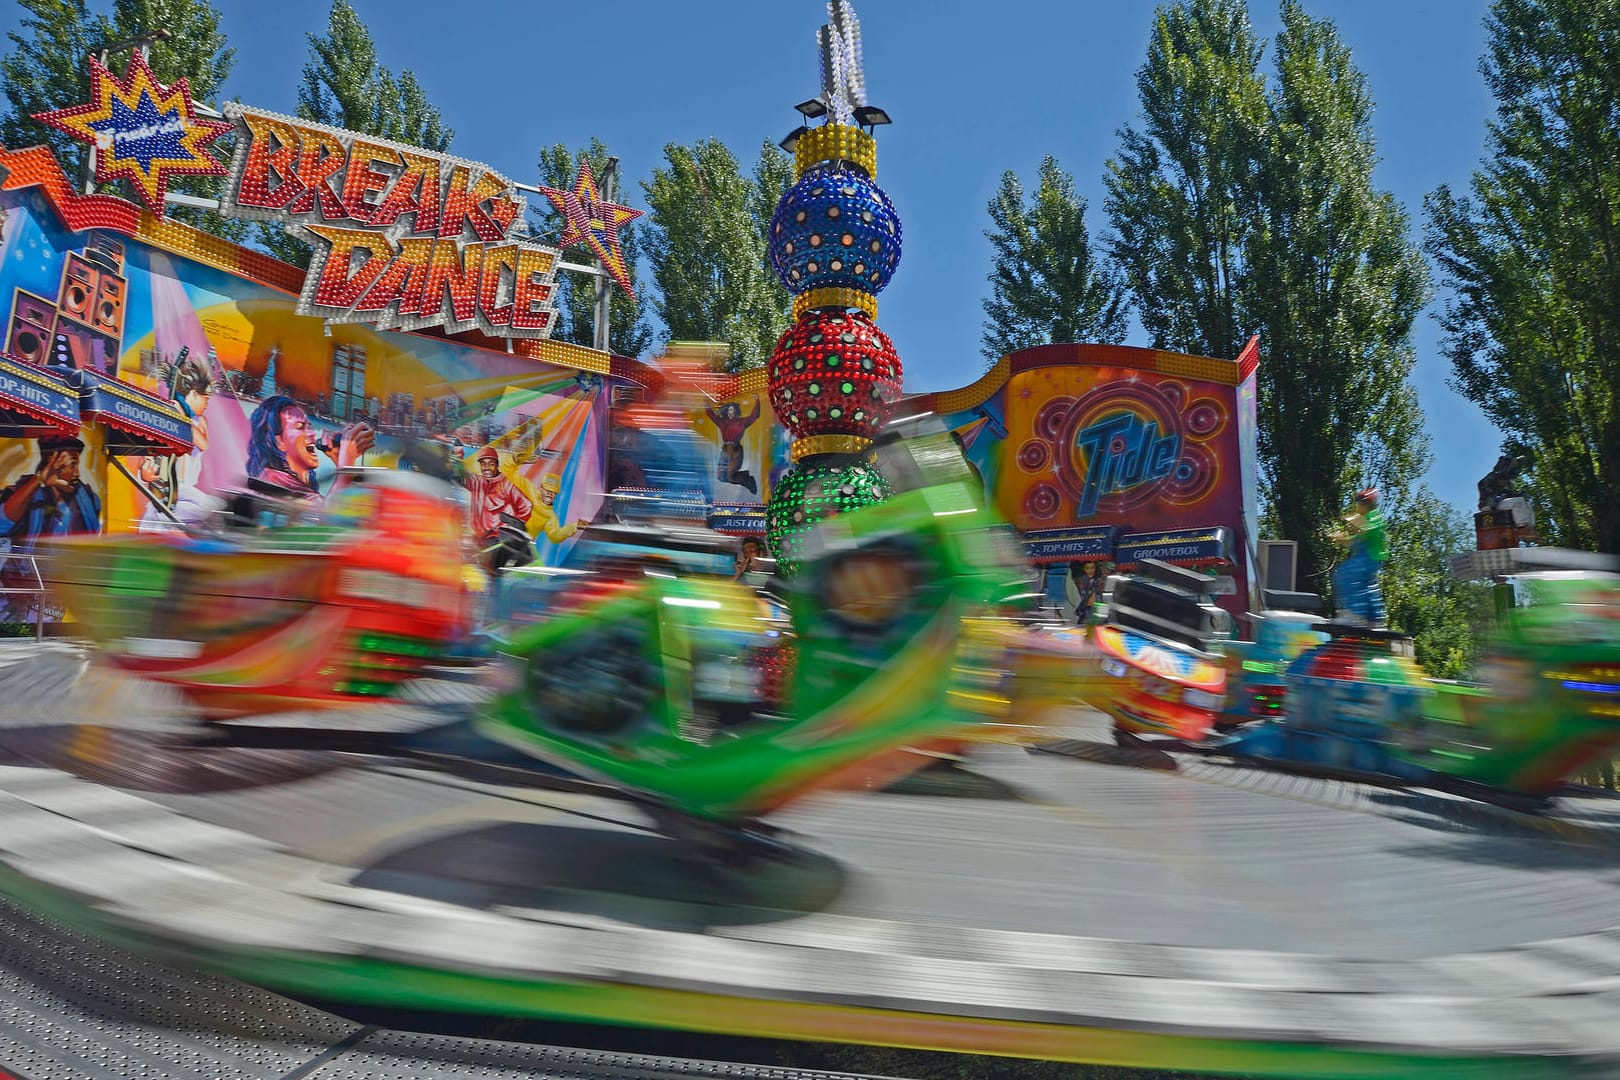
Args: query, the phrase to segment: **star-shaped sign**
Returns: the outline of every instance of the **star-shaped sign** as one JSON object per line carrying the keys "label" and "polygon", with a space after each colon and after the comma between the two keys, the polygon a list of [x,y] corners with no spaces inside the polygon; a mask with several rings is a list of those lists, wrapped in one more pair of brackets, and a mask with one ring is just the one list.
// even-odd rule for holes
{"label": "star-shaped sign", "polygon": [[198,119],[184,76],[167,87],[156,80],[144,56],[136,50],[121,81],[95,57],[90,58],[92,100],[87,104],[35,114],[33,118],[97,148],[97,183],[129,179],[152,212],[162,216],[169,175],[227,175],[227,166],[207,151],[208,144],[232,129],[228,122]]}
{"label": "star-shaped sign", "polygon": [[641,211],[603,201],[588,161],[581,157],[573,190],[541,188],[543,194],[566,219],[567,225],[557,247],[565,249],[576,244],[585,244],[599,260],[612,278],[629,297],[634,297],[618,234],[619,227],[642,215]]}

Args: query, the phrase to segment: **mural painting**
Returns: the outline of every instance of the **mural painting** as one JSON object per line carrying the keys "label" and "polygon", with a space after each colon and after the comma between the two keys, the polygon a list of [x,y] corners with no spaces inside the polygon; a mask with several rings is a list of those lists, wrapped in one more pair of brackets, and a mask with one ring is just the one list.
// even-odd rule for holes
{"label": "mural painting", "polygon": [[198,523],[218,510],[218,496],[249,484],[312,503],[330,496],[340,469],[350,466],[419,468],[436,458],[448,464],[466,493],[469,544],[484,549],[502,527],[525,534],[543,564],[562,561],[579,523],[595,514],[603,488],[608,403],[604,377],[439,339],[299,316],[295,297],[114,232],[71,232],[36,188],[0,192],[0,303],[8,314],[3,345],[9,362],[42,379],[93,381],[105,392],[145,403],[154,423],[170,415],[190,432],[186,441],[145,453],[120,445],[119,462],[138,483],[107,463],[109,446],[99,424],[45,438],[3,437],[23,429],[0,427],[0,554],[25,553],[43,533],[151,530]]}

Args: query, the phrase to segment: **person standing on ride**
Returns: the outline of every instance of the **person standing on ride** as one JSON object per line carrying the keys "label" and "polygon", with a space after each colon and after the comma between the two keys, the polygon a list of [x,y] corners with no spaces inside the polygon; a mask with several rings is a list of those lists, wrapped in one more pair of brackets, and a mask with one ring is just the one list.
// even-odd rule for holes
{"label": "person standing on ride", "polygon": [[1379,492],[1370,488],[1357,493],[1344,519],[1346,528],[1335,533],[1333,539],[1348,543],[1348,554],[1335,571],[1334,584],[1340,621],[1356,621],[1381,628],[1385,620],[1385,608],[1376,577],[1388,553],[1387,529],[1384,517],[1378,506]]}
{"label": "person standing on ride", "polygon": [[1105,580],[1098,563],[1092,559],[1081,562],[1070,562],[1066,592],[1075,609],[1077,625],[1086,625],[1095,606],[1101,597]]}

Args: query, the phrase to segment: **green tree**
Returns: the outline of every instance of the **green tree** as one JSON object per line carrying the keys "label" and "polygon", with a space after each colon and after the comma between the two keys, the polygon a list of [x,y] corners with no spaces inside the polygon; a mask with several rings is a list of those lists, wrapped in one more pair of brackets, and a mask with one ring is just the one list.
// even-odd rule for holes
{"label": "green tree", "polygon": [[782,198],[794,183],[794,157],[782,150],[778,144],[765,139],[762,143],[753,174],[753,189],[750,195],[749,209],[757,234],[762,240],[761,256],[765,274],[761,310],[768,323],[761,328],[761,334],[766,340],[761,363],[767,360],[776,342],[791,324],[792,297],[780,280],[770,262],[768,247],[771,221]]}
{"label": "green tree", "polygon": [[88,57],[102,42],[114,40],[106,16],[92,16],[82,0],[17,0],[25,12],[18,29],[7,33],[12,48],[0,61],[0,78],[8,109],[0,119],[0,143],[11,149],[43,144],[49,146],[70,177],[77,179],[83,172],[85,145],[30,118],[34,113],[69,106],[89,100]]}
{"label": "green tree", "polygon": [[170,37],[152,46],[148,62],[159,81],[168,85],[185,76],[193,100],[215,104],[234,64],[235,50],[227,46],[227,39],[219,28],[220,12],[203,0],[114,0],[111,27],[114,39],[126,39],[157,29],[167,30]]}
{"label": "green tree", "polygon": [[[379,62],[374,39],[348,0],[333,0],[326,35],[308,34],[309,58],[303,69],[295,113],[302,119],[437,152],[447,151],[454,136],[412,72],[405,70],[396,75]],[[279,259],[307,267],[311,253],[306,245],[288,235],[280,225],[267,223],[259,226],[260,243]]]}
{"label": "green tree", "polygon": [[[219,26],[220,14],[207,0],[114,0],[112,30],[117,39],[126,39],[156,28],[167,30],[170,36],[152,47],[148,61],[156,77],[167,85],[184,76],[193,99],[217,108],[224,83],[234,65],[235,56]],[[243,242],[251,232],[247,222],[224,217],[212,210],[180,207],[170,209],[168,215],[235,242]],[[218,199],[224,180],[216,177],[174,177],[169,185],[172,190],[205,198]],[[228,161],[230,136],[213,143],[215,155]]]}
{"label": "green tree", "polygon": [[1449,556],[1472,548],[1472,527],[1464,515],[1421,488],[1391,516],[1389,561],[1383,576],[1383,589],[1390,626],[1413,637],[1416,659],[1430,675],[1441,679],[1470,676],[1474,667],[1477,643],[1487,631],[1493,618],[1489,585],[1456,579],[1448,571]]}
{"label": "green tree", "polygon": [[1254,36],[1243,0],[1196,0],[1157,9],[1146,61],[1136,76],[1144,128],[1121,127],[1119,156],[1107,164],[1105,209],[1115,234],[1110,250],[1124,275],[1140,320],[1157,347],[1223,357],[1235,356],[1253,330],[1241,308],[1241,293],[1249,272],[1249,248],[1259,231],[1258,172],[1265,141],[1267,104],[1258,66],[1263,48]]}
{"label": "green tree", "polygon": [[380,63],[371,34],[347,0],[333,0],[326,36],[308,35],[310,58],[303,69],[296,114],[303,119],[438,152],[448,150],[455,132],[445,126],[438,109],[430,104],[414,73],[406,69],[396,76]]}
{"label": "green tree", "polygon": [[1620,5],[1569,0],[1497,0],[1489,10],[1484,76],[1498,106],[1489,130],[1488,155],[1470,183],[1471,199],[1442,186],[1427,199],[1428,247],[1451,294],[1440,316],[1455,389],[1479,405],[1507,436],[1507,449],[1532,453],[1534,490],[1547,536],[1566,545],[1620,553],[1620,85],[1613,59],[1620,44]]}
{"label": "green tree", "polygon": [[[621,356],[639,357],[650,348],[652,337],[638,286],[638,263],[642,248],[641,235],[635,222],[620,227],[619,238],[632,285],[639,297],[632,300],[609,281],[606,285],[610,289],[609,350]],[[594,343],[594,281],[563,270],[559,272],[558,323],[552,338],[589,347]],[[577,175],[578,161],[585,158],[599,182],[606,176],[611,155],[601,141],[593,138],[589,146],[573,153],[560,143],[541,149],[538,166],[541,186],[570,190]],[[544,198],[531,201],[531,206],[543,212],[536,221],[535,231],[544,242],[554,243],[564,229],[564,219]]]}
{"label": "green tree", "polygon": [[790,320],[791,304],[768,264],[765,226],[780,194],[769,191],[787,175],[778,150],[767,143],[753,177],[744,176],[735,157],[720,141],[710,138],[689,146],[670,144],[664,148],[665,163],[643,185],[650,210],[646,247],[658,293],[654,306],[671,340],[724,341],[732,346],[728,370],[737,371],[762,366]]}
{"label": "green tree", "polygon": [[1351,485],[1370,481],[1385,489],[1392,517],[1405,512],[1408,490],[1428,465],[1428,446],[1410,375],[1415,358],[1411,342],[1413,324],[1427,300],[1427,275],[1403,209],[1372,181],[1377,152],[1371,129],[1372,100],[1366,84],[1331,21],[1310,19],[1295,0],[1285,0],[1276,48],[1276,82],[1269,98],[1267,137],[1258,176],[1261,219],[1245,290],[1247,315],[1261,331],[1267,355],[1259,377],[1259,454],[1284,535],[1301,540],[1301,566],[1308,582],[1322,569],[1329,553],[1320,534],[1324,518],[1338,509]]}
{"label": "green tree", "polygon": [[[89,56],[112,44],[156,30],[168,31],[169,38],[152,44],[148,61],[156,77],[167,85],[185,76],[193,100],[217,106],[219,93],[234,63],[234,53],[219,28],[219,12],[204,0],[115,0],[110,14],[91,12],[82,0],[18,0],[26,13],[19,30],[8,33],[12,48],[0,61],[0,79],[8,108],[0,118],[0,143],[12,148],[48,144],[71,178],[78,181],[85,167],[87,146],[30,118],[33,113],[76,105],[89,100]],[[232,239],[241,239],[247,231],[243,223],[222,218],[217,213],[189,208],[171,208],[168,215]],[[217,198],[220,180],[209,177],[175,177],[168,184],[173,191]],[[108,68],[120,73],[130,54],[109,55]],[[216,154],[225,155],[222,143],[214,143]]]}
{"label": "green tree", "polygon": [[1129,331],[1123,280],[1096,256],[1085,221],[1086,201],[1076,192],[1072,178],[1048,155],[1040,166],[1038,187],[1031,202],[1027,202],[1018,176],[1010,170],[1003,174],[999,190],[988,206],[994,229],[985,232],[996,253],[989,278],[993,294],[982,303],[986,314],[981,350],[991,366],[1010,351],[1053,342],[1089,342],[1120,343]]}
{"label": "green tree", "polygon": [[1258,69],[1263,50],[1253,34],[1243,0],[1190,0],[1159,11],[1147,61],[1139,75],[1145,130],[1123,129],[1120,158],[1110,163],[1108,212],[1117,235],[1113,246],[1156,347],[1233,357],[1250,331],[1259,332],[1265,351],[1259,374],[1259,457],[1263,489],[1280,531],[1298,542],[1301,584],[1326,591],[1333,520],[1354,486],[1371,481],[1390,492],[1392,517],[1418,493],[1413,482],[1428,463],[1420,413],[1410,383],[1412,326],[1426,299],[1426,275],[1401,208],[1371,179],[1376,157],[1369,90],[1331,22],[1309,18],[1295,0],[1284,0],[1275,57],[1276,80],[1268,92]]}

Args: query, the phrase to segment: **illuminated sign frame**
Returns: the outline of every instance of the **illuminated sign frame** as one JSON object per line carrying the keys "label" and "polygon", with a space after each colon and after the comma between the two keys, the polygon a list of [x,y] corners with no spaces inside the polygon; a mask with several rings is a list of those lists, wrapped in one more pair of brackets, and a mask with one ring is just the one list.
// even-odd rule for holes
{"label": "illuminated sign frame", "polygon": [[119,79],[95,56],[90,57],[90,102],[81,105],[32,114],[36,120],[96,148],[95,179],[97,183],[128,179],[152,213],[163,216],[169,176],[224,176],[227,168],[208,150],[209,144],[231,130],[229,123],[198,118],[185,76],[166,86],[158,81],[139,49],[132,56],[123,79]]}
{"label": "illuminated sign frame", "polygon": [[555,323],[556,272],[561,250],[515,237],[511,229],[521,220],[527,203],[509,179],[480,163],[232,103],[223,110],[238,132],[221,211],[236,217],[281,222],[292,236],[310,245],[314,252],[298,303],[298,313],[336,322],[356,322],[406,330],[441,326],[449,335],[476,330],[495,337],[549,338]]}

